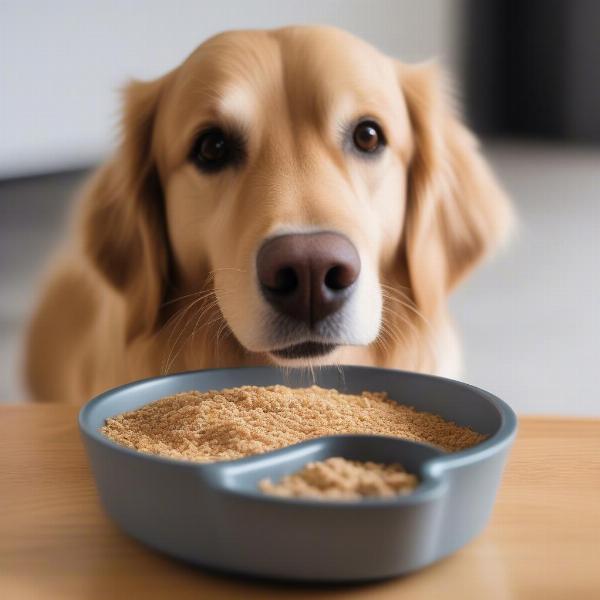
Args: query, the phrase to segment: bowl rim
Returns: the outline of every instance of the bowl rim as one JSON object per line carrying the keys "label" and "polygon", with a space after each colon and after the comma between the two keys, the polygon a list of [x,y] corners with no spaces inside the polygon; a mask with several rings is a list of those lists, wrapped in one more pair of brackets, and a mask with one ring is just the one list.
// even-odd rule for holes
{"label": "bowl rim", "polygon": [[[445,486],[445,472],[484,460],[488,457],[499,452],[513,441],[517,430],[517,416],[507,403],[496,396],[476,386],[454,379],[404,370],[355,365],[338,365],[343,369],[366,372],[376,372],[390,376],[412,377],[424,380],[441,381],[454,386],[467,388],[492,405],[498,412],[501,422],[498,430],[476,446],[428,459],[423,466],[424,478],[414,492],[407,495],[382,498],[368,498],[357,500],[324,500],[309,498],[289,498],[269,495],[259,491],[236,490],[226,489],[227,493],[265,502],[270,502],[334,508],[369,508],[412,504],[437,497]],[[332,437],[353,436],[378,436],[378,434],[340,434],[309,439],[268,452],[230,460],[202,462],[156,455],[123,446],[115,442],[90,425],[89,414],[100,404],[116,394],[138,387],[149,386],[158,380],[176,380],[190,375],[228,371],[257,370],[261,369],[274,371],[281,370],[276,366],[243,366],[192,370],[146,378],[112,388],[95,396],[82,406],[78,414],[78,423],[81,434],[90,438],[112,452],[121,453],[139,460],[172,466],[183,470],[208,471],[225,468],[234,464],[240,466],[259,460],[267,454],[283,452],[315,441]],[[405,440],[412,444],[435,447],[425,442]],[[337,369],[336,365],[323,367]]]}

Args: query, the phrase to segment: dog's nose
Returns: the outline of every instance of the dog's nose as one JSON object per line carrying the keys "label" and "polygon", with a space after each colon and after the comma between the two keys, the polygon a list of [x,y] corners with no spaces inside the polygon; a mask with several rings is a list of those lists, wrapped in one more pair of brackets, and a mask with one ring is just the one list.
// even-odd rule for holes
{"label": "dog's nose", "polygon": [[339,309],[350,295],[361,269],[360,258],[354,245],[343,235],[331,232],[284,235],[267,240],[259,250],[256,263],[258,276],[264,296],[279,312],[311,326]]}

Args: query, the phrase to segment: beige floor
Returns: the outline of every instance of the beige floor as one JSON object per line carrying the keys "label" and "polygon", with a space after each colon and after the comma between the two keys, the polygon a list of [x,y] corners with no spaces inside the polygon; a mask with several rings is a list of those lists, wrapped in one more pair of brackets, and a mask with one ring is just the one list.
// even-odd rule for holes
{"label": "beige floor", "polygon": [[[464,338],[466,368],[464,379],[498,394],[522,413],[600,414],[600,149],[532,144],[496,143],[485,149],[507,189],[513,194],[520,216],[521,224],[519,236],[505,253],[476,274],[452,299],[452,306]],[[20,335],[35,292],[36,279],[51,250],[63,233],[62,226],[69,198],[82,176],[79,173],[0,183],[0,401],[20,401],[24,396],[18,377],[18,359]]]}

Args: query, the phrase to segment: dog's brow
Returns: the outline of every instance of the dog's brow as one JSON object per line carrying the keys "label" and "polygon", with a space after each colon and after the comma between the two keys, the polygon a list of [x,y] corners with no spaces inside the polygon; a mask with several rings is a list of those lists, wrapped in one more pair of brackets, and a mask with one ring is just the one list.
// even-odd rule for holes
{"label": "dog's brow", "polygon": [[223,117],[223,119],[238,126],[242,130],[248,129],[253,120],[256,106],[255,101],[255,97],[245,88],[241,86],[229,86],[223,91],[215,108],[215,112]]}

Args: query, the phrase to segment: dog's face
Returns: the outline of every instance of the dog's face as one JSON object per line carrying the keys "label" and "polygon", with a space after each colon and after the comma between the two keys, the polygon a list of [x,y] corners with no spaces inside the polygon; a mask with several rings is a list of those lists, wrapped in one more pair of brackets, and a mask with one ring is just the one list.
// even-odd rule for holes
{"label": "dog's face", "polygon": [[[210,280],[219,310],[239,344],[248,351],[267,354],[274,362],[294,364],[309,359],[330,360],[339,346],[372,344],[386,329],[385,299],[395,290],[409,290],[391,312],[434,313],[446,293],[502,231],[507,214],[500,193],[465,132],[448,111],[431,70],[404,67],[348,34],[328,28],[292,28],[270,32],[231,32],[215,37],[199,47],[184,64],[157,82],[133,85],[129,92],[122,169],[130,169],[121,176],[139,202],[161,205],[141,207],[138,247],[146,279],[158,279],[128,294],[140,296],[131,318],[155,322],[157,309],[148,305],[165,300],[166,278],[180,296],[204,290]],[[116,255],[106,260],[107,247],[91,247],[102,266],[123,289],[132,285],[123,274],[114,278]]]}
{"label": "dog's face", "polygon": [[378,274],[391,263],[402,232],[407,164],[412,144],[408,115],[393,63],[365,44],[336,31],[313,29],[268,33],[227,33],[203,45],[184,65],[163,97],[158,119],[155,151],[162,159],[160,170],[164,191],[169,238],[176,264],[186,291],[201,288],[208,271],[214,273],[214,284],[220,308],[236,339],[251,352],[267,352],[280,361],[329,352],[339,345],[367,345],[375,339],[380,329],[382,301]]}

